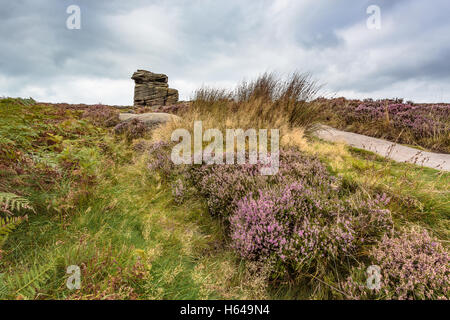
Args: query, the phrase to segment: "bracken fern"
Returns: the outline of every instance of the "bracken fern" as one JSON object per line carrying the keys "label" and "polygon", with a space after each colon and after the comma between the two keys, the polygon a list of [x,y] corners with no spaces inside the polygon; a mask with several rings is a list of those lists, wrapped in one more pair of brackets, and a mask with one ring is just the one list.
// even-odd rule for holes
{"label": "bracken fern", "polygon": [[27,218],[27,215],[23,216],[17,217],[12,216],[14,212],[18,212],[26,210],[34,211],[34,210],[27,199],[16,195],[12,193],[0,193],[0,248],[6,238],[17,226],[19,224]]}

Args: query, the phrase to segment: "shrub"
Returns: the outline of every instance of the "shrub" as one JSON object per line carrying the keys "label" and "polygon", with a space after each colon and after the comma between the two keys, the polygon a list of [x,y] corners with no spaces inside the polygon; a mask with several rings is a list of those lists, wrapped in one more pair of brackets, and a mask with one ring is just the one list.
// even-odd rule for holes
{"label": "shrub", "polygon": [[176,175],[178,171],[177,171],[175,166],[171,160],[170,145],[169,143],[162,141],[154,143],[150,146],[149,151],[149,157],[148,168],[150,172],[155,173],[159,173],[165,177],[170,177]]}
{"label": "shrub", "polygon": [[338,114],[345,117],[351,122],[374,122],[381,121],[390,122],[398,128],[411,131],[416,137],[431,137],[435,135],[442,134],[449,129],[450,113],[450,106],[431,106],[402,104],[398,103],[390,104],[380,101],[376,102],[359,104],[357,107],[353,107],[352,104],[347,104],[345,108],[339,109]]}
{"label": "shrub", "polygon": [[252,193],[237,202],[235,213],[230,218],[230,227],[233,246],[243,258],[260,261],[276,261],[281,271],[293,271],[297,275],[311,272],[317,274],[326,270],[331,266],[342,265],[351,256],[357,254],[362,245],[367,241],[361,236],[364,232],[368,239],[377,236],[377,230],[387,230],[392,224],[390,212],[379,207],[380,202],[374,201],[355,201],[354,207],[349,207],[337,197],[323,192],[319,189],[300,182],[295,182],[286,186],[282,186],[276,189],[267,189],[261,190],[257,193]]}
{"label": "shrub", "polygon": [[310,272],[318,273],[346,262],[352,256],[361,254],[364,245],[374,243],[386,232],[390,231],[393,225],[390,211],[384,208],[389,201],[384,194],[368,200],[356,192],[348,194],[340,180],[330,175],[325,167],[317,158],[306,155],[294,149],[280,151],[280,167],[278,173],[272,176],[261,176],[260,171],[262,164],[192,166],[189,171],[191,181],[206,200],[210,213],[229,222],[229,230],[233,247],[243,258],[275,265],[280,273],[292,272],[296,276]]}
{"label": "shrub", "polygon": [[244,165],[210,165],[195,166],[191,167],[190,174],[193,183],[199,192],[206,200],[210,214],[221,217],[226,217],[233,212],[235,206],[235,202],[259,186],[265,185],[268,178],[260,175],[259,166],[257,165],[244,164]]}
{"label": "shrub", "polygon": [[371,291],[365,285],[362,267],[353,270],[352,275],[341,286],[345,292],[355,298],[410,299],[450,299],[450,254],[437,240],[431,237],[427,231],[416,228],[409,231],[404,231],[397,235],[385,235],[377,246],[371,250],[370,255],[373,264],[379,266],[381,271],[381,286],[379,290]]}
{"label": "shrub", "polygon": [[[234,248],[244,257],[254,260],[267,260],[275,256],[283,261],[292,259],[298,262],[308,255],[312,257],[312,251],[317,250],[321,236],[320,231],[317,227],[316,215],[322,208],[322,201],[318,196],[299,183],[294,183],[277,192],[272,190],[262,190],[257,194],[251,194],[238,201],[235,213],[230,217],[231,229],[231,236]],[[297,213],[298,209],[302,214]]]}
{"label": "shrub", "polygon": [[149,128],[145,123],[138,119],[131,119],[131,120],[120,123],[114,127],[114,130],[115,134],[120,135],[125,135],[125,136],[128,141],[132,141],[132,140],[144,137],[144,136],[149,130]]}
{"label": "shrub", "polygon": [[335,188],[336,179],[330,176],[325,168],[318,159],[304,154],[294,149],[280,150],[280,165],[278,173],[272,176],[262,176],[260,170],[263,164],[259,163],[254,165],[247,163],[243,165],[195,165],[191,167],[189,176],[201,195],[206,198],[209,210],[212,215],[226,217],[230,215],[236,208],[236,202],[251,192],[255,192],[269,185],[284,185],[290,182],[299,181],[303,181],[307,185],[312,185],[324,191]]}
{"label": "shrub", "polygon": [[108,106],[100,105],[92,106],[85,110],[83,117],[92,121],[96,126],[112,127],[116,125],[120,122],[119,117],[119,112],[113,108]]}
{"label": "shrub", "polygon": [[361,101],[357,100],[347,100],[343,98],[329,100],[323,99],[318,100],[327,111],[327,120],[331,121],[331,125],[339,127],[347,130],[409,144],[415,144],[438,151],[450,152],[449,146],[450,140],[450,105],[439,105],[404,103],[402,100],[380,100],[376,101],[370,100]]}

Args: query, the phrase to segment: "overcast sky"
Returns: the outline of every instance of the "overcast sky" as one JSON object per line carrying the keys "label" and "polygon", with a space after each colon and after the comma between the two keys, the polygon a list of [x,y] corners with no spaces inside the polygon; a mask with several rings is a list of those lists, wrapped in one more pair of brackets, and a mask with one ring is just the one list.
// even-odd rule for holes
{"label": "overcast sky", "polygon": [[[0,0],[0,96],[29,97],[48,102],[95,103],[132,105],[134,82],[129,78],[136,69],[144,69],[169,75],[169,85],[179,90],[182,99],[189,99],[195,89],[203,85],[230,87],[244,79],[250,79],[268,70],[284,74],[294,71],[309,72],[324,86],[323,93],[332,96],[363,98],[401,97],[418,102],[450,102],[450,0],[265,0],[108,0]],[[66,11],[69,5],[78,5],[81,10],[81,29],[67,29],[66,21],[70,15]],[[372,15],[365,12],[370,5],[377,5],[381,11],[381,26],[380,30],[367,28],[367,19]]]}

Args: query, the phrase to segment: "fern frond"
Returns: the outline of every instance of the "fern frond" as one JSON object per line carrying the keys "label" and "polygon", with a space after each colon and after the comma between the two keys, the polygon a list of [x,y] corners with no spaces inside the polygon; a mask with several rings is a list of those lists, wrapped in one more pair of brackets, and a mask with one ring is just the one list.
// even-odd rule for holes
{"label": "fern frond", "polygon": [[0,218],[0,236],[5,235],[9,233],[15,229],[17,225],[21,223],[23,220],[27,219],[27,215],[22,217],[12,217]]}
{"label": "fern frond", "polygon": [[34,210],[27,199],[16,195],[12,193],[0,193],[0,210],[2,210],[5,212],[9,213],[12,211],[16,211],[29,210],[34,211]]}
{"label": "fern frond", "polygon": [[27,216],[12,217],[13,212],[19,212],[25,210],[29,210],[34,211],[34,210],[27,199],[16,195],[12,193],[0,193],[0,214],[2,213],[8,215],[4,218],[0,215],[0,247],[4,242],[9,233],[11,233],[17,226],[19,224],[27,218]]}
{"label": "fern frond", "polygon": [[13,231],[20,223],[27,219],[27,216],[24,216],[20,217],[12,217],[0,218],[0,248],[6,239],[7,235]]}
{"label": "fern frond", "polygon": [[48,264],[43,267],[37,266],[32,266],[30,270],[25,273],[20,274],[12,277],[8,279],[8,288],[15,288],[11,290],[15,296],[21,295],[29,299],[33,299],[45,285],[52,276],[54,269],[54,264]]}

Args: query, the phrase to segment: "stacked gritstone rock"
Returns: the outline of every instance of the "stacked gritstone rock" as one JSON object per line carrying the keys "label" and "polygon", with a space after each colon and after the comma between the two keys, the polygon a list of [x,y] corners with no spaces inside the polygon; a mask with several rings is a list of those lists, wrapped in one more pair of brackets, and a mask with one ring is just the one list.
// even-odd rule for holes
{"label": "stacked gritstone rock", "polygon": [[139,70],[133,74],[132,78],[135,82],[134,104],[136,107],[159,106],[171,105],[177,103],[179,98],[178,90],[169,88],[168,83],[168,77],[163,74],[157,74],[144,70]]}

